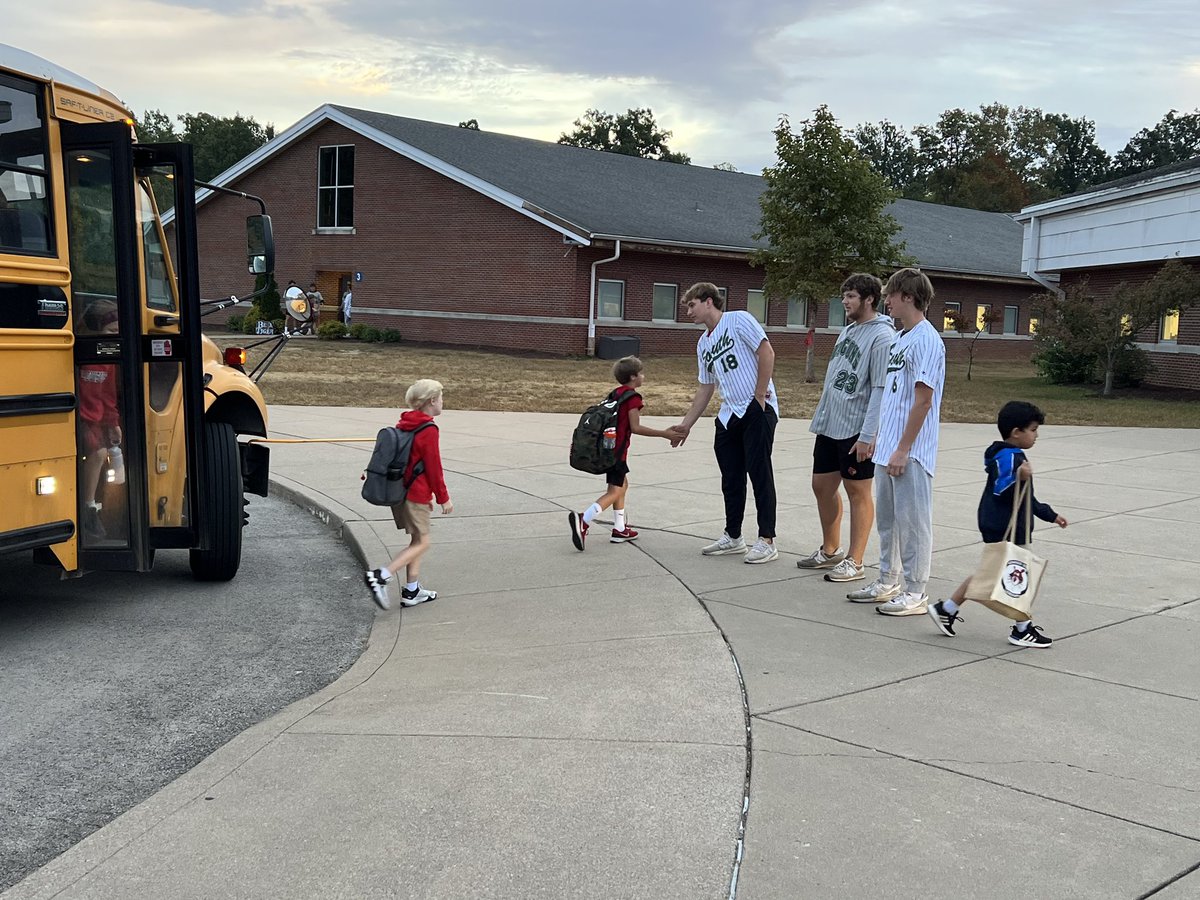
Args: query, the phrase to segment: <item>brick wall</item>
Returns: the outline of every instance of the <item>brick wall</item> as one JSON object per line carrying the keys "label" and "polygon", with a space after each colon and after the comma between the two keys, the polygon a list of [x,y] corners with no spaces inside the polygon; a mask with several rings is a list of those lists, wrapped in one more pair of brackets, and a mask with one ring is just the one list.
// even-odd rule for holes
{"label": "brick wall", "polygon": [[[581,248],[566,245],[556,232],[507,207],[368,140],[336,123],[325,123],[231,186],[264,197],[272,216],[277,250],[276,279],[283,286],[290,278],[305,288],[315,280],[327,301],[322,321],[336,319],[343,282],[359,271],[364,279],[353,284],[355,321],[400,330],[406,340],[570,354],[586,353],[591,264],[614,254],[611,245]],[[677,329],[652,323],[653,284],[677,284],[679,296],[695,281],[711,281],[728,290],[728,309],[746,309],[749,290],[762,288],[763,271],[734,256],[632,250],[625,245],[619,260],[597,266],[597,277],[625,282],[625,321],[598,320],[596,336],[637,334],[645,354],[693,354],[698,333],[676,308]],[[252,282],[245,273],[244,216],[256,210],[243,200],[217,195],[199,208],[202,294],[209,297],[248,292]],[[316,234],[316,174],[319,147],[340,144],[355,145],[354,234]],[[942,299],[958,299],[969,313],[974,302],[1024,306],[1031,287],[934,276],[937,295],[930,319],[940,327]],[[807,328],[787,326],[787,302],[772,301],[767,312],[770,336],[778,354],[803,356]],[[1029,358],[1031,343],[999,339],[980,341],[977,358]],[[816,334],[816,353],[827,357],[836,333]],[[828,302],[815,306],[813,322],[820,328],[828,323]],[[213,325],[247,307],[236,307],[205,321]],[[964,342],[954,337],[947,340],[950,355],[960,352]],[[538,317],[547,321],[507,321],[504,317]],[[1027,331],[1028,313],[1022,308],[1022,331]]]}

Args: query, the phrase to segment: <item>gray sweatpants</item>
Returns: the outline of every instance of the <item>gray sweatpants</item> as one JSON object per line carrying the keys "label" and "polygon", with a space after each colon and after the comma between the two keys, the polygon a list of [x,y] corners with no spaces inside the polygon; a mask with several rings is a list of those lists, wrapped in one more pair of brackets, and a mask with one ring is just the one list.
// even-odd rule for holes
{"label": "gray sweatpants", "polygon": [[876,521],[880,542],[880,580],[886,584],[896,584],[902,572],[906,591],[924,595],[930,572],[932,548],[932,476],[915,460],[910,458],[903,475],[896,477],[888,475],[884,466],[878,466],[875,473],[876,491]]}

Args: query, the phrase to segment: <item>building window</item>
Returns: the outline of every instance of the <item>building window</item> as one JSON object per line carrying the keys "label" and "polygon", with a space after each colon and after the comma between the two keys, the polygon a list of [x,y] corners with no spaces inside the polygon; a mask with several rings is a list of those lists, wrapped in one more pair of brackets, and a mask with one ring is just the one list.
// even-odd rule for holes
{"label": "building window", "polygon": [[1180,314],[1178,310],[1172,310],[1163,316],[1160,332],[1160,341],[1167,342],[1176,342],[1178,338]]}
{"label": "building window", "polygon": [[352,228],[354,223],[354,145],[325,146],[319,149],[317,223],[318,229],[335,228]]}
{"label": "building window", "polygon": [[725,303],[727,309],[728,289],[725,287],[718,287],[717,289],[720,297]]}
{"label": "building window", "polygon": [[1038,321],[1038,317],[1031,317],[1029,321],[1029,331],[1030,335],[1034,335],[1037,333]]}
{"label": "building window", "polygon": [[598,314],[600,318],[620,319],[624,318],[624,304],[625,282],[620,280],[607,280],[601,279],[598,283],[598,303],[599,309]]}
{"label": "building window", "polygon": [[676,321],[678,289],[677,284],[654,283],[653,290],[652,319],[656,320],[671,321]]}
{"label": "building window", "polygon": [[845,309],[841,301],[841,297],[830,299],[828,322],[829,327],[844,327],[846,323]]}
{"label": "building window", "polygon": [[976,324],[975,322],[977,332],[986,332],[990,330],[990,326],[988,320],[991,314],[991,306],[987,304],[979,304],[977,307]]}
{"label": "building window", "polygon": [[1004,310],[1003,331],[1004,334],[1017,334],[1019,318],[1019,311],[1018,307],[1012,306],[1006,306]]}
{"label": "building window", "polygon": [[808,324],[807,309],[807,301],[800,299],[789,299],[787,302],[787,325],[790,327],[806,327]]}
{"label": "building window", "polygon": [[961,308],[960,303],[956,302],[944,302],[943,331],[948,332],[958,330],[957,318],[961,312]]}
{"label": "building window", "polygon": [[767,305],[764,291],[752,289],[747,291],[747,311],[760,323],[765,325],[767,318]]}

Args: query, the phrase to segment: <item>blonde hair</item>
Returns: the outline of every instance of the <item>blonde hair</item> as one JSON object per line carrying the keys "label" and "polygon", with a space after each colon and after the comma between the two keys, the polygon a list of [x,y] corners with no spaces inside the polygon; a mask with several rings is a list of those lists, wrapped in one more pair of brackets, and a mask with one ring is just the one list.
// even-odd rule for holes
{"label": "blonde hair", "polygon": [[442,394],[444,389],[441,383],[432,379],[419,379],[408,388],[405,395],[405,402],[412,409],[417,409]]}
{"label": "blonde hair", "polygon": [[930,306],[935,294],[933,286],[927,276],[918,269],[909,267],[900,270],[892,274],[883,290],[885,295],[898,292],[912,297],[916,309],[924,311]]}

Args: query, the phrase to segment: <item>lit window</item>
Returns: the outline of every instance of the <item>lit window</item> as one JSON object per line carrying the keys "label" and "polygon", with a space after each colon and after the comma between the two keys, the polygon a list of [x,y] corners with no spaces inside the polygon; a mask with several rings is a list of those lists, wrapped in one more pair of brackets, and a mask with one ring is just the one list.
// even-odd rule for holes
{"label": "lit window", "polygon": [[599,317],[604,318],[620,319],[624,318],[624,304],[625,282],[620,280],[602,280],[598,284],[598,295]]}
{"label": "lit window", "polygon": [[319,149],[318,180],[317,228],[351,228],[354,223],[354,145],[325,146]]}
{"label": "lit window", "polygon": [[1132,332],[1132,317],[1128,314],[1124,314],[1121,318],[1122,333],[1131,334]]}
{"label": "lit window", "polygon": [[1018,307],[1012,306],[1006,306],[1004,311],[1003,330],[1003,334],[1016,334],[1018,329],[1019,315],[1019,311]]}
{"label": "lit window", "polygon": [[1038,323],[1038,317],[1031,317],[1029,321],[1029,332],[1032,336],[1037,333]]}
{"label": "lit window", "polygon": [[676,320],[678,288],[676,284],[655,283],[653,287],[653,294],[652,317],[655,320],[672,321]]}
{"label": "lit window", "polygon": [[1172,310],[1163,316],[1160,332],[1160,340],[1164,342],[1176,342],[1178,338],[1180,314],[1178,310]]}
{"label": "lit window", "polygon": [[977,305],[976,330],[980,332],[989,331],[989,324],[987,320],[991,313],[991,309],[990,305],[982,304]]}
{"label": "lit window", "polygon": [[752,290],[747,291],[747,311],[759,322],[765,325],[767,318],[767,307],[764,290]]}
{"label": "lit window", "polygon": [[800,299],[789,299],[787,303],[787,325],[790,327],[806,327],[808,324],[807,309],[807,301]]}
{"label": "lit window", "polygon": [[962,308],[958,302],[946,302],[944,305],[944,310],[943,331],[957,331],[957,319]]}

